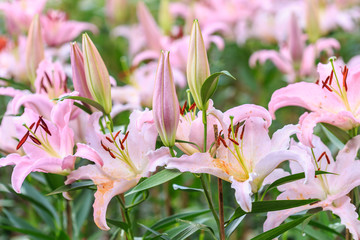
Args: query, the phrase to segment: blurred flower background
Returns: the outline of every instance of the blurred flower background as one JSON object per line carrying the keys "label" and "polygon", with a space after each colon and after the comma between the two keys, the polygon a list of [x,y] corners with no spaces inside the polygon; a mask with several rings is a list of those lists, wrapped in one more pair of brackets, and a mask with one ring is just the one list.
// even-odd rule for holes
{"label": "blurred flower background", "polygon": [[[217,90],[212,99],[215,108],[223,111],[242,104],[256,104],[267,108],[274,91],[289,84],[302,81],[316,83],[320,77],[317,70],[318,63],[328,63],[329,57],[335,56],[351,69],[360,68],[360,0],[143,0],[18,0],[10,1],[0,0],[0,109],[1,113],[0,138],[0,153],[4,156],[11,153],[23,155],[22,149],[16,149],[18,142],[11,138],[13,132],[19,132],[12,118],[22,106],[43,107],[43,116],[54,116],[48,102],[75,88],[81,96],[92,98],[103,88],[108,99],[100,99],[108,104],[106,109],[113,119],[116,126],[128,124],[131,110],[151,108],[157,67],[161,50],[169,51],[177,93],[181,107],[188,98],[186,68],[191,29],[194,19],[198,20],[202,31],[211,73],[228,70],[236,79],[221,77]],[[15,194],[10,185],[12,167],[1,167],[0,172],[0,239],[121,239],[120,230],[113,221],[109,232],[102,231],[95,226],[92,216],[93,189],[71,192],[72,201],[70,205],[61,194],[45,196],[65,183],[63,176],[38,172],[30,174],[23,184],[21,194]],[[207,204],[201,197],[200,183],[194,180],[193,174],[186,173],[166,184],[152,188],[147,201],[132,209],[133,218],[139,223],[134,226],[136,235],[151,234],[146,225],[158,230],[180,229],[183,221],[190,220],[210,224],[211,213],[202,207]],[[84,62],[77,62],[78,46],[70,42],[77,42],[83,49],[92,43],[86,42],[81,45],[81,35],[84,31],[89,35],[101,56],[109,72],[99,74],[99,78],[110,78],[111,86],[101,86],[81,91],[83,72],[74,72],[71,63],[84,67]],[[340,232],[345,228],[328,212],[322,212],[313,219],[313,224],[300,225],[283,235],[281,239],[341,239],[338,235],[330,232],[319,232],[318,221]],[[229,239],[249,239],[261,233],[266,215],[247,215]],[[297,107],[287,107],[278,111],[270,129],[270,135],[287,124],[296,123],[305,110]],[[225,220],[238,207],[230,183],[224,182]],[[84,141],[86,133],[93,130],[79,120],[67,119],[71,124],[80,126],[71,141]],[[109,206],[108,219],[119,219],[121,213],[116,201],[112,200]],[[326,137],[319,125],[315,130],[334,154],[338,149]],[[209,239],[207,227],[202,229],[188,239]],[[180,214],[181,221],[175,222],[176,218],[159,221],[173,214]],[[36,100],[26,97],[32,91],[37,93]],[[73,153],[70,149],[61,158]],[[214,200],[218,191],[213,187]],[[86,160],[75,164],[86,165]],[[73,222],[67,220],[70,213]]]}

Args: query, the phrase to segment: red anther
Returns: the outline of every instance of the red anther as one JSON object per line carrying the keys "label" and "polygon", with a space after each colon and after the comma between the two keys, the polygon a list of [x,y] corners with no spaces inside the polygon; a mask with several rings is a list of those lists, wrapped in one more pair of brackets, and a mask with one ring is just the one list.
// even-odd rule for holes
{"label": "red anther", "polygon": [[31,130],[35,124],[35,122],[31,124],[29,128]]}
{"label": "red anther", "polygon": [[343,86],[345,89],[346,92],[348,88],[347,87],[347,83],[346,82],[348,73],[348,69],[345,65],[344,70],[342,73],[343,73]]}
{"label": "red anther", "polygon": [[191,111],[196,107],[196,103],[194,103],[190,106],[189,111]]}
{"label": "red anther", "polygon": [[40,119],[36,122],[36,126],[34,132],[35,134],[41,122]]}
{"label": "red anther", "polygon": [[40,124],[40,126],[49,136],[53,136],[52,135],[48,128],[46,127],[42,124]]}
{"label": "red anther", "polygon": [[2,36],[0,36],[0,52],[4,49],[6,48],[7,44],[7,38]]}
{"label": "red anther", "polygon": [[332,89],[327,85],[326,84],[324,81],[322,81],[323,85],[322,89],[323,87],[324,89],[324,87],[331,92],[332,92]]}
{"label": "red anther", "polygon": [[234,133],[235,137],[236,138],[237,138],[239,127],[240,129],[240,124],[239,122],[236,126],[235,131],[235,135]]}
{"label": "red anther", "polygon": [[315,83],[315,84],[319,84],[319,78]]}
{"label": "red anther", "polygon": [[23,137],[19,142],[16,148],[17,151],[26,141],[29,136],[29,131],[27,131],[25,135]]}
{"label": "red anther", "polygon": [[220,141],[221,141],[226,148],[228,147],[224,139],[223,138],[219,136]]}
{"label": "red anther", "polygon": [[229,138],[230,141],[239,146],[239,143],[235,140],[231,138]]}
{"label": "red anther", "polygon": [[125,148],[121,140],[119,139],[120,146],[123,151]]}
{"label": "red anther", "polygon": [[[68,78],[66,75],[64,82],[64,92],[67,92],[68,91],[67,86],[67,82]],[[59,72],[59,74],[60,74],[60,73]]]}
{"label": "red anther", "polygon": [[40,84],[40,89],[44,90],[47,94],[48,93],[47,89],[45,88],[47,87],[45,87],[43,82],[44,78],[42,78]]}
{"label": "red anther", "polygon": [[187,101],[185,101],[181,110],[184,115],[185,111],[187,105]]}
{"label": "red anther", "polygon": [[120,133],[122,131],[120,130],[115,134],[114,139],[115,141],[116,139]]}
{"label": "red anther", "polygon": [[330,160],[326,152],[324,151],[319,157],[317,160],[319,162],[323,156],[325,156],[327,163],[330,164]]}
{"label": "red anther", "polygon": [[40,145],[41,145],[41,143],[38,139],[31,135],[29,135],[30,138],[35,144]]}
{"label": "red anther", "polygon": [[184,115],[184,112],[183,112],[181,107],[179,106],[180,115]]}
{"label": "red anther", "polygon": [[127,131],[122,141],[120,142],[123,143],[124,143],[128,136],[129,132],[130,131]]}
{"label": "red anther", "polygon": [[107,136],[106,135],[106,139],[111,143],[114,143],[112,139]]}
{"label": "red anther", "polygon": [[330,75],[329,84],[330,86],[332,84],[333,74],[334,76],[333,70],[332,70]]}
{"label": "red anther", "polygon": [[110,151],[110,149],[101,142],[103,141],[100,141],[101,145],[105,151]]}
{"label": "red anther", "polygon": [[115,159],[116,157],[110,150],[108,151],[111,157]]}
{"label": "red anther", "polygon": [[43,119],[43,116],[39,116],[39,119],[43,126],[48,129],[48,127],[46,123]]}
{"label": "red anther", "polygon": [[328,76],[325,81],[326,82],[322,81],[322,85],[323,83],[322,88],[326,87],[330,78],[329,76]]}
{"label": "red anther", "polygon": [[240,140],[242,140],[244,135],[245,125],[244,123],[241,134],[240,135]]}
{"label": "red anther", "polygon": [[53,85],[50,79],[50,78],[46,72],[44,72],[45,77],[48,82],[48,84],[51,86],[49,87],[53,87]]}
{"label": "red anther", "polygon": [[231,129],[232,131],[231,126],[232,125],[229,125],[228,132],[228,138],[230,138],[231,134]]}
{"label": "red anther", "polygon": [[223,131],[222,129],[219,133],[219,136],[221,136]]}

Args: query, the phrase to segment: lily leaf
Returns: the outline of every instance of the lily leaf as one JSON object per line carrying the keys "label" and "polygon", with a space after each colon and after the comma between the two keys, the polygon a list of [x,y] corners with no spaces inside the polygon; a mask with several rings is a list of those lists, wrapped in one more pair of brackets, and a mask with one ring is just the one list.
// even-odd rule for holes
{"label": "lily leaf", "polygon": [[181,175],[182,173],[176,170],[169,169],[165,169],[161,171],[148,178],[141,182],[129,192],[125,195],[125,197],[138,192],[143,191],[162,184],[175,178]]}
{"label": "lily leaf", "polygon": [[102,105],[101,105],[97,102],[93,100],[83,97],[77,96],[73,96],[67,95],[69,96],[62,96],[64,97],[53,99],[59,101],[64,101],[62,100],[68,99],[77,100],[92,106],[94,107],[105,114],[105,110]]}
{"label": "lily leaf", "polygon": [[227,71],[220,71],[222,72],[217,72],[210,75],[204,82],[201,88],[201,92],[200,93],[203,106],[205,106],[209,99],[211,98],[215,91],[216,90],[219,79],[220,76],[223,75],[227,76],[235,80],[237,80]]}
{"label": "lily leaf", "polygon": [[60,186],[60,187],[51,192],[46,195],[48,196],[58,194],[65,192],[72,191],[80,189],[87,188],[94,186],[95,186],[93,182],[91,181],[84,181],[80,182],[75,182],[71,184],[67,185]]}
{"label": "lily leaf", "polygon": [[175,184],[173,184],[173,189],[176,190],[180,190],[190,192],[204,192],[204,190],[203,189],[195,188],[188,187]]}
{"label": "lily leaf", "polygon": [[279,226],[263,233],[251,239],[252,240],[270,240],[277,237],[290,229],[295,227],[300,224],[307,219],[313,215],[306,215],[302,217],[287,223],[282,224]]}

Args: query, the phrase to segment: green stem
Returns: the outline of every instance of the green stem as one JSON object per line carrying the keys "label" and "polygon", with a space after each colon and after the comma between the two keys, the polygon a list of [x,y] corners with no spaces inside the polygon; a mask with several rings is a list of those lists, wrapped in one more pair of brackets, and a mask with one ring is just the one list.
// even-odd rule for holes
{"label": "green stem", "polygon": [[207,146],[206,147],[207,143],[207,120],[206,109],[203,109],[202,112],[202,119],[204,127],[204,139],[203,148],[203,152],[206,152]]}
{"label": "green stem", "polygon": [[220,236],[220,240],[225,240],[226,236],[225,234],[224,221],[224,212],[223,195],[223,190],[222,179],[220,178],[218,178],[218,192],[219,210],[219,216]]}
{"label": "green stem", "polygon": [[134,238],[132,230],[132,226],[131,219],[130,220],[128,209],[126,208],[124,194],[120,194],[120,196],[118,196],[118,199],[121,206],[121,211],[123,216],[123,220],[125,221],[128,226],[128,230],[126,234],[127,236],[127,240],[133,240]]}
{"label": "green stem", "polygon": [[176,157],[173,147],[169,147],[170,153],[172,157]]}
{"label": "green stem", "polygon": [[206,199],[208,203],[210,209],[217,224],[220,233],[220,221],[218,216],[216,212],[210,195],[207,185],[204,180],[205,174],[201,174],[200,177],[200,178]]}

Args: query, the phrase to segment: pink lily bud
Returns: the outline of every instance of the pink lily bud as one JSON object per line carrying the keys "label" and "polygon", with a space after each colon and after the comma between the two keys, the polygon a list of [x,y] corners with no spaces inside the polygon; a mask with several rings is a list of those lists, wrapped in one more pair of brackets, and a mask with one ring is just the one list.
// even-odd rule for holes
{"label": "pink lily bud", "polygon": [[146,38],[149,46],[152,50],[156,50],[157,51],[162,49],[161,46],[160,40],[162,36],[161,32],[156,23],[155,20],[144,3],[140,1],[137,6],[137,14],[140,24],[143,29]]}
{"label": "pink lily bud", "polygon": [[98,102],[105,110],[105,114],[109,114],[112,108],[110,80],[108,71],[97,49],[94,44],[85,32],[82,39],[82,45],[84,57],[84,65],[85,74],[87,85],[92,96],[94,100]]}
{"label": "pink lily bud", "polygon": [[36,71],[40,62],[44,59],[44,46],[42,37],[41,28],[39,17],[39,15],[35,15],[30,26],[26,44],[26,60],[27,66],[26,64],[27,73],[31,83],[35,83],[34,82],[36,78]]}
{"label": "pink lily bud", "polygon": [[203,106],[201,98],[201,88],[204,82],[210,75],[210,71],[209,66],[205,44],[202,36],[198,20],[194,20],[191,32],[189,49],[188,53],[187,64],[187,79],[191,94],[195,102],[197,107],[202,110],[207,106]]}
{"label": "pink lily bud", "polygon": [[81,97],[85,97],[91,99],[92,99],[92,96],[89,90],[86,80],[85,72],[84,67],[84,62],[83,55],[80,48],[79,47],[76,42],[72,42],[74,43],[70,43],[71,49],[70,55],[71,59],[72,75],[72,77],[74,88],[79,93]]}
{"label": "pink lily bud", "polygon": [[161,52],[160,57],[156,74],[155,85],[153,96],[153,114],[155,123],[161,139],[165,146],[172,147],[175,143],[175,137],[180,115],[179,105],[177,96],[172,72],[169,57],[169,51]]}
{"label": "pink lily bud", "polygon": [[288,32],[288,43],[291,56],[293,61],[297,62],[301,62],[304,50],[304,42],[302,38],[302,33],[301,29],[298,24],[296,17],[297,16],[293,13],[290,20]]}

